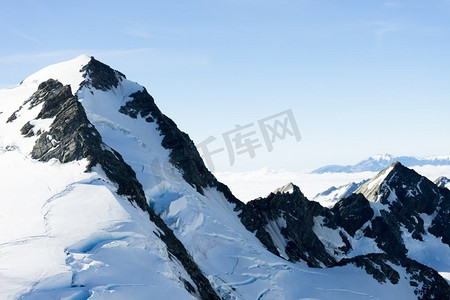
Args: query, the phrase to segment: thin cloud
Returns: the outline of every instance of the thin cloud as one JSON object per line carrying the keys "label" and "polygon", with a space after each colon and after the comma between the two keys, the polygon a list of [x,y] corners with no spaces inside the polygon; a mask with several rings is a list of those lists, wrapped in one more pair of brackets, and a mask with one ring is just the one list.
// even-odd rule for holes
{"label": "thin cloud", "polygon": [[380,39],[387,35],[388,34],[405,30],[406,28],[403,26],[397,23],[389,22],[376,22],[371,24],[375,27],[377,28],[374,31],[375,35]]}
{"label": "thin cloud", "polygon": [[382,6],[387,7],[396,8],[400,8],[401,6],[398,2],[388,1],[389,2],[384,2],[382,5]]}
{"label": "thin cloud", "polygon": [[70,58],[72,58],[82,54],[86,54],[96,56],[109,56],[107,57],[116,56],[140,53],[149,52],[153,50],[152,48],[140,48],[136,49],[119,49],[105,50],[83,49],[70,49],[54,51],[35,53],[23,53],[1,56],[0,57],[0,63],[22,63],[42,61],[48,61],[48,59],[55,60]]}
{"label": "thin cloud", "polygon": [[34,37],[29,35],[22,32],[15,31],[14,34],[19,37],[32,42],[37,44],[41,45],[41,43],[38,39]]}

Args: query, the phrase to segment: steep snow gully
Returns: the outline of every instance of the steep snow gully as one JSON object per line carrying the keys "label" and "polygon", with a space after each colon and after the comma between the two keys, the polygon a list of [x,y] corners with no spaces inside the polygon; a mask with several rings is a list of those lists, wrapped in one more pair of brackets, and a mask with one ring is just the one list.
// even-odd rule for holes
{"label": "steep snow gully", "polygon": [[208,171],[188,135],[180,131],[174,122],[160,111],[148,91],[119,72],[91,57],[81,56],[72,60],[47,67],[25,79],[20,85],[0,91],[0,179],[2,194],[0,201],[0,299],[338,299],[448,299],[450,295],[448,280],[450,272],[450,192],[440,180],[439,186],[400,164],[394,163],[370,181],[347,187],[333,194],[329,209],[306,198],[297,186],[290,183],[267,196],[243,204]]}

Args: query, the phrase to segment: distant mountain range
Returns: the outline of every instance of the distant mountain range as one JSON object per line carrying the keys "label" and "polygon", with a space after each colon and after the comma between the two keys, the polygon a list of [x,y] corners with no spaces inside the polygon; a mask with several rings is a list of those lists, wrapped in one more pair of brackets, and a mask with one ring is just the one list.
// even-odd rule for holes
{"label": "distant mountain range", "polygon": [[324,207],[334,206],[335,203],[344,198],[349,196],[353,193],[362,185],[369,180],[365,180],[358,183],[353,182],[337,187],[333,186],[326,190],[318,194],[312,198],[312,200],[321,203]]}
{"label": "distant mountain range", "polygon": [[431,165],[433,166],[450,165],[450,156],[441,156],[422,158],[415,157],[409,156],[395,156],[388,154],[379,155],[373,156],[361,161],[354,165],[330,165],[319,168],[311,172],[316,174],[331,173],[352,173],[369,171],[372,172],[378,172],[388,167],[393,163],[398,161],[403,165],[408,167],[419,166]]}
{"label": "distant mountain range", "polygon": [[[275,191],[267,197],[251,201],[244,207],[240,216],[244,225],[259,238],[269,251],[292,262],[304,261],[311,267],[319,268],[354,265],[364,269],[382,284],[390,283],[395,285],[404,278],[408,278],[410,285],[416,287],[414,293],[417,299],[449,299],[450,292],[449,285],[441,276],[448,276],[449,260],[442,257],[449,254],[450,236],[448,222],[450,215],[450,191],[437,185],[414,171],[396,162],[368,181],[329,190],[328,196],[340,189],[347,194],[330,207],[323,207],[319,203],[308,200],[297,186],[290,184]],[[381,299],[393,299],[391,295],[387,295]]]}
{"label": "distant mountain range", "polygon": [[[65,299],[200,299],[204,300],[277,299],[450,299],[450,192],[447,178],[440,178],[434,183],[398,162],[392,164],[369,181],[332,189],[322,195],[335,203],[326,207],[305,197],[298,186],[288,183],[263,198],[243,203],[207,169],[189,136],[179,130],[175,123],[160,111],[152,97],[144,87],[127,79],[123,74],[89,56],[80,56],[70,61],[50,66],[28,77],[16,87],[0,91],[0,300]],[[377,167],[399,158],[381,156],[368,162]]]}

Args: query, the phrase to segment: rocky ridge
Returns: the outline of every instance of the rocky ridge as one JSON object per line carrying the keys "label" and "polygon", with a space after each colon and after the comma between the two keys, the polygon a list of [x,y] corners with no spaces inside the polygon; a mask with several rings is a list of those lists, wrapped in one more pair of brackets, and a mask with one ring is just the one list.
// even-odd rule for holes
{"label": "rocky ridge", "polygon": [[[32,158],[42,161],[48,161],[52,159],[56,159],[63,163],[69,162],[86,158],[89,162],[86,172],[99,165],[111,181],[117,185],[117,193],[128,198],[133,203],[149,214],[150,220],[156,224],[161,231],[157,234],[166,245],[172,259],[179,261],[190,276],[196,287],[192,286],[186,279],[180,278],[185,284],[186,290],[197,297],[204,299],[219,299],[209,282],[192,258],[187,252],[184,246],[162,220],[148,205],[145,195],[133,169],[125,162],[119,153],[104,143],[98,131],[88,120],[85,110],[78,100],[76,95],[72,95],[70,86],[64,86],[56,80],[49,79],[39,85],[38,90],[18,109],[31,109],[42,103],[42,108],[35,120],[44,119],[53,119],[48,131],[36,131],[30,121],[22,127],[21,132],[25,137],[38,137],[31,153]],[[112,85],[116,85],[124,76],[92,58],[90,62],[84,67],[88,80],[84,81],[82,85],[103,90],[107,89]],[[12,123],[16,118],[15,113],[7,120]]]}

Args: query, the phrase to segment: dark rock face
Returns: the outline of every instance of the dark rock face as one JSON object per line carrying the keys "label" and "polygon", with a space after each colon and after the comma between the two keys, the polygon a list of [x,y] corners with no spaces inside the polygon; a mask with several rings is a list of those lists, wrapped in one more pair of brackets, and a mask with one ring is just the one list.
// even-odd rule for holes
{"label": "dark rock face", "polygon": [[203,194],[203,188],[214,187],[219,191],[223,193],[229,202],[236,205],[235,210],[239,210],[243,207],[243,203],[236,198],[231,192],[227,186],[221,183],[209,172],[199,154],[194,144],[187,134],[179,130],[175,123],[161,112],[156,105],[152,96],[145,90],[131,94],[129,97],[133,99],[120,108],[120,112],[133,118],[142,117],[148,122],[156,121],[159,129],[163,137],[162,146],[167,149],[171,150],[170,157],[172,164],[182,171],[184,180],[193,186],[199,193]]}
{"label": "dark rock face", "polygon": [[[430,299],[450,299],[450,287],[446,280],[441,277],[438,272],[414,260],[406,258],[407,259],[401,259],[400,262],[401,266],[405,268],[411,279],[410,284],[412,286],[416,286],[415,293],[419,299],[423,300]],[[419,285],[424,284],[421,286]]]}
{"label": "dark rock face", "polygon": [[[89,160],[89,170],[97,164],[101,165],[106,174],[110,179],[118,184],[118,193],[130,197],[130,200],[137,203],[145,200],[141,185],[137,180],[134,171],[123,160],[119,153],[110,148],[102,142],[100,134],[88,120],[84,109],[79,102],[76,96],[72,96],[70,86],[63,86],[60,82],[49,81],[40,85],[40,89],[31,99],[31,105],[36,105],[39,103],[33,102],[36,99],[44,103],[42,109],[36,119],[55,118],[48,132],[42,133],[37,140],[31,154],[34,159],[38,159],[42,161],[47,161],[51,159],[57,159],[61,162],[64,163],[85,158]],[[22,133],[26,132],[29,127],[29,122],[22,129]],[[29,129],[26,135],[31,134]]]}
{"label": "dark rock face", "polygon": [[[155,233],[164,241],[173,260],[178,260],[188,273],[197,287],[196,289],[182,279],[188,291],[192,294],[202,299],[219,299],[209,282],[187,252],[184,246],[162,220],[148,205],[142,186],[136,178],[136,174],[130,166],[126,164],[120,154],[108,146],[104,144],[99,133],[89,121],[83,108],[76,97],[71,94],[70,86],[64,86],[55,80],[49,80],[39,86],[39,90],[28,100],[33,105],[37,105],[39,101],[44,103],[43,107],[37,118],[55,118],[50,127],[50,131],[40,134],[32,151],[32,158],[44,161],[52,159],[57,159],[63,163],[86,158],[89,162],[87,172],[97,165],[100,165],[109,179],[118,185],[117,193],[127,197],[130,202],[134,203],[143,210],[148,212],[150,218],[160,229],[162,233]],[[32,126],[28,121],[21,130],[24,135],[29,136],[32,131]]]}
{"label": "dark rock face", "polygon": [[84,74],[85,79],[81,85],[81,87],[85,86],[92,87],[98,90],[107,91],[114,87],[117,88],[119,81],[126,78],[125,75],[109,67],[108,65],[104,64],[92,57],[88,64],[84,66],[81,70]]}
{"label": "dark rock face", "polygon": [[[72,97],[70,87],[62,89],[61,90],[62,84],[54,79],[50,79],[45,82],[41,83],[38,87],[38,91],[37,91],[27,100],[8,118],[7,123],[11,122],[17,119],[17,115],[24,107],[24,106],[28,104],[28,109],[31,109],[44,102],[44,99],[47,99],[49,103],[46,105],[51,106],[51,102],[54,101],[58,102],[58,98],[69,98],[71,95]],[[47,118],[44,116],[40,116],[37,118]],[[60,95],[61,92],[64,95]],[[51,110],[47,108],[48,111]],[[31,126],[30,124],[27,126]]]}
{"label": "dark rock face", "polygon": [[[420,175],[413,170],[407,168],[398,162],[393,164],[393,169],[385,180],[389,184],[390,190],[394,190],[397,197],[402,206],[408,208],[417,213],[421,213],[432,214],[436,209],[440,198],[435,184],[434,184],[426,178]],[[381,203],[385,204],[389,204],[389,191],[381,190]]]}
{"label": "dark rock face", "polygon": [[355,232],[361,228],[364,224],[372,218],[374,214],[367,199],[363,195],[359,194],[353,194],[348,197],[343,199],[336,204],[331,210],[333,214],[333,220],[336,224],[344,229],[352,236],[354,236]]}
{"label": "dark rock face", "polygon": [[441,195],[439,205],[439,209],[437,210],[437,214],[432,223],[428,231],[437,237],[441,237],[443,242],[450,246],[450,221],[449,223],[450,217],[450,191],[446,188],[439,188]]}
{"label": "dark rock face", "polygon": [[337,265],[342,266],[352,264],[365,270],[368,274],[373,276],[379,283],[386,283],[388,279],[393,284],[397,284],[400,278],[399,274],[392,266],[405,269],[406,273],[410,279],[410,285],[416,288],[414,292],[419,299],[448,299],[450,292],[450,287],[444,279],[434,270],[413,260],[406,258],[399,259],[385,254],[367,254],[369,255],[359,256],[349,259],[343,259]]}
{"label": "dark rock face", "polygon": [[146,119],[147,122],[153,122],[154,120],[150,113],[155,112],[159,110],[154,102],[153,97],[148,93],[146,89],[142,90],[144,91],[139,91],[132,94],[129,97],[134,99],[128,102],[123,106],[119,110],[120,112],[129,116],[135,119],[139,116]]}
{"label": "dark rock face", "polygon": [[372,222],[370,226],[364,232],[365,236],[369,237],[375,240],[378,247],[390,255],[394,257],[406,257],[407,250],[404,244],[398,222],[395,217],[385,211],[381,211],[381,217],[376,217]]}
{"label": "dark rock face", "polygon": [[27,122],[21,129],[21,134],[25,136],[26,137],[30,137],[35,135],[33,131],[34,126],[29,122]]}
{"label": "dark rock face", "polygon": [[349,259],[342,259],[338,265],[341,266],[351,263],[365,270],[369,274],[373,276],[379,283],[384,283],[388,280],[393,284],[398,284],[400,277],[399,273],[386,263],[390,261],[387,255],[381,254],[367,254],[369,255],[359,256]]}
{"label": "dark rock face", "polygon": [[[339,261],[339,265],[351,262],[364,269],[381,283],[392,274],[383,264],[383,262],[391,262],[404,268],[411,277],[410,285],[416,287],[416,294],[419,299],[448,299],[450,295],[449,285],[436,271],[406,257],[407,251],[403,241],[401,227],[403,227],[410,233],[412,238],[422,241],[426,231],[421,214],[435,215],[431,225],[428,229],[429,233],[442,238],[443,243],[449,244],[450,238],[450,190],[438,187],[426,178],[398,163],[394,163],[390,172],[377,188],[375,192],[381,204],[385,205],[386,209],[380,210],[380,216],[374,217],[364,216],[360,222],[353,220],[353,222],[360,224],[369,219],[371,224],[364,230],[364,235],[374,239],[378,246],[385,254],[374,254]],[[358,226],[348,226],[340,211],[346,211],[342,208],[351,206],[350,196],[337,204],[333,209],[336,223],[345,229],[351,235]],[[361,194],[352,196],[360,199],[358,207],[366,207],[360,211],[357,209],[353,212],[362,216],[367,209],[368,202]],[[339,217],[335,214],[339,210]]]}
{"label": "dark rock face", "polygon": [[8,123],[12,122],[17,119],[17,114],[22,108],[22,106],[20,106],[18,110],[17,110],[8,118],[6,123]]}
{"label": "dark rock face", "polygon": [[[38,91],[33,94],[32,97],[25,102],[24,105],[29,102],[29,110],[44,102],[46,106],[45,112],[46,111],[54,115],[56,110],[55,103],[59,103],[58,99],[63,98],[68,98],[72,96],[70,87],[62,88],[63,86],[59,81],[51,79],[41,83],[38,87]],[[37,118],[47,118],[44,116],[40,116]]]}
{"label": "dark rock face", "polygon": [[[450,294],[447,282],[434,270],[406,257],[407,251],[403,239],[403,227],[416,239],[420,241],[426,232],[421,214],[436,214],[431,226],[427,231],[441,238],[444,243],[448,243],[450,212],[449,198],[450,190],[439,188],[425,178],[399,164],[395,164],[392,170],[380,184],[375,194],[383,206],[376,215],[371,204],[363,194],[354,194],[342,199],[331,209],[321,207],[318,203],[312,202],[305,198],[296,186],[292,194],[273,193],[266,198],[261,198],[247,203],[239,216],[248,230],[254,232],[267,249],[277,255],[281,254],[271,237],[269,226],[277,226],[286,241],[285,252],[291,261],[305,260],[311,267],[334,266],[342,266],[348,264],[354,264],[363,269],[381,283],[397,284],[400,279],[399,269],[405,270],[410,277],[410,285],[414,287],[418,299],[448,299]],[[356,232],[374,240],[384,253],[380,254],[369,254],[352,258],[344,257],[352,247],[348,237],[355,237]],[[338,232],[345,246],[326,248],[314,231],[314,217],[324,217],[322,226]],[[284,227],[275,221],[282,218]],[[339,249],[332,254],[329,249]]]}
{"label": "dark rock face", "polygon": [[[379,196],[379,201],[389,207],[389,211],[382,211],[381,217],[377,217],[372,223],[372,227],[367,236],[373,237],[377,236],[379,247],[384,250],[396,248],[397,256],[402,252],[406,253],[406,249],[401,250],[399,244],[401,241],[400,225],[404,226],[415,239],[422,241],[422,235],[425,234],[424,222],[420,215],[421,213],[429,215],[436,214],[431,226],[428,231],[437,237],[440,237],[444,243],[450,245],[450,191],[447,189],[440,188],[426,178],[418,174],[413,170],[407,168],[397,162],[392,165],[392,170],[386,177],[377,192]],[[389,233],[384,233],[385,237],[381,238],[382,233],[389,229]]]}
{"label": "dark rock face", "polygon": [[280,255],[268,231],[267,227],[271,222],[274,227],[277,220],[281,218],[285,221],[286,227],[279,228],[287,243],[285,251],[291,261],[295,262],[301,260],[305,260],[311,267],[332,266],[336,263],[334,258],[328,254],[325,248],[313,230],[314,224],[314,217],[319,216],[326,216],[331,219],[330,213],[318,203],[310,201],[304,197],[299,188],[295,186],[293,194],[273,193],[266,198],[254,200],[246,204],[239,216],[242,222],[250,232],[256,232],[256,235],[267,248],[268,250],[277,255]]}

